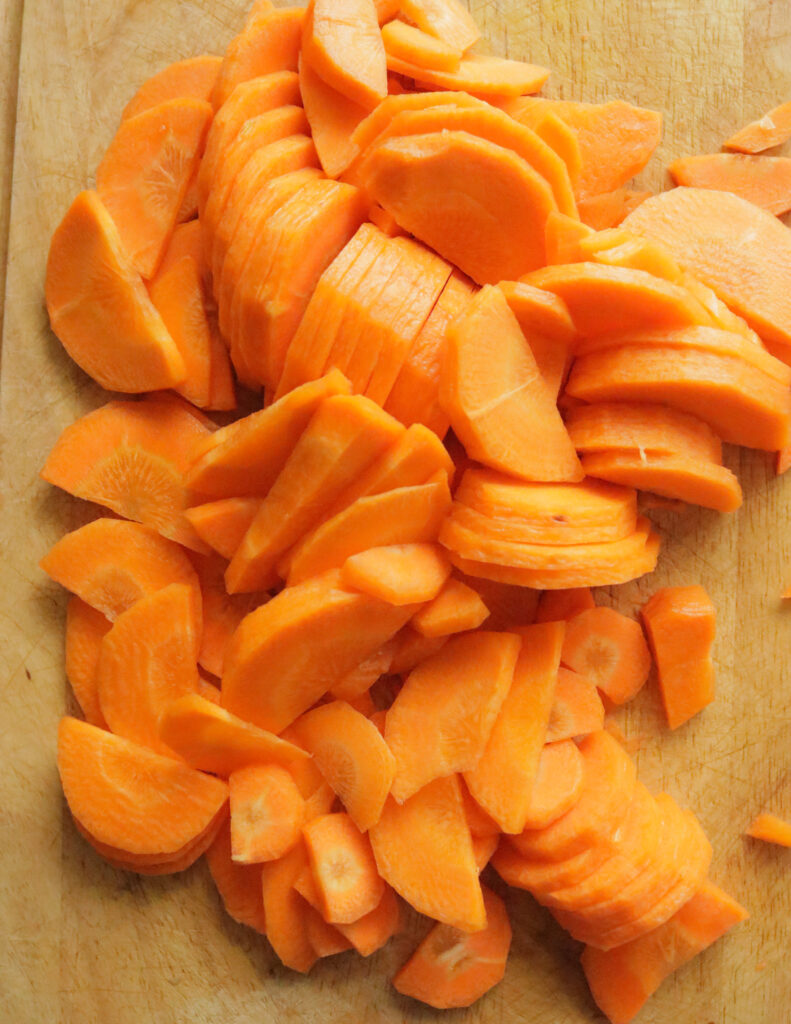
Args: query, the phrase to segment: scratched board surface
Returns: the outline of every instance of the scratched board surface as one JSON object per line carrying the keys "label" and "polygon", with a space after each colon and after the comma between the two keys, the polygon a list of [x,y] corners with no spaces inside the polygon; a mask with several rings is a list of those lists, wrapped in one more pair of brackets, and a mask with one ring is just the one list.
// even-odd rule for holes
{"label": "scratched board surface", "polygon": [[[265,941],[224,917],[203,864],[172,878],[143,879],[108,868],[78,837],[64,809],[53,758],[57,721],[72,705],[61,664],[65,596],[36,569],[37,560],[60,535],[96,513],[39,482],[37,471],[62,427],[107,398],[69,361],[47,327],[41,295],[48,239],[74,194],[88,183],[129,96],[145,77],[174,59],[221,49],[241,24],[245,3],[224,0],[0,0],[0,246],[8,250],[2,347],[2,575],[2,772],[0,776],[0,981],[4,1019],[17,1024],[190,1024],[304,1021],[341,1022],[423,1022],[442,1015],[396,996],[387,981],[426,927],[414,917],[387,950],[365,961],[348,954],[320,963],[306,979],[279,967]],[[622,716],[626,733],[646,737],[638,759],[641,776],[655,791],[666,789],[697,811],[715,847],[712,876],[752,910],[752,919],[667,983],[639,1018],[646,1024],[778,1024],[789,1017],[791,981],[788,952],[791,888],[788,884],[789,853],[741,838],[742,830],[760,809],[791,815],[789,676],[791,620],[777,598],[791,571],[791,480],[774,478],[769,456],[731,451],[728,457],[745,488],[745,507],[731,517],[704,512],[654,514],[666,541],[657,575],[600,597],[630,612],[659,584],[703,582],[718,605],[718,701],[675,735],[664,729],[653,684]],[[548,95],[596,101],[619,97],[663,111],[664,143],[643,181],[660,188],[664,159],[715,149],[738,125],[791,96],[791,5],[778,0],[490,0],[472,6],[493,51],[553,67]],[[600,1021],[577,963],[578,949],[526,894],[514,893],[508,898],[514,925],[513,949],[505,981],[471,1010],[451,1013],[448,1021],[571,1024]]]}

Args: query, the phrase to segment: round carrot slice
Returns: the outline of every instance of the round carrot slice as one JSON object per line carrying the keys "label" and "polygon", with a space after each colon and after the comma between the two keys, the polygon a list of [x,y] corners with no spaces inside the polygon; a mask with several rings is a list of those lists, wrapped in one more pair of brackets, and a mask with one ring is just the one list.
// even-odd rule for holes
{"label": "round carrot slice", "polygon": [[245,864],[276,860],[288,852],[298,841],[305,818],[305,802],[292,777],[286,769],[276,764],[253,763],[237,769],[229,777],[232,858],[236,862]]}
{"label": "round carrot slice", "polygon": [[609,608],[597,607],[582,612],[567,623],[561,659],[564,664],[588,679],[618,705],[633,698],[646,682],[651,666],[651,657],[640,623]]}
{"label": "round carrot slice", "polygon": [[547,743],[541,751],[524,826],[535,830],[545,828],[571,810],[581,796],[584,773],[583,758],[573,740],[567,739],[556,742]]}

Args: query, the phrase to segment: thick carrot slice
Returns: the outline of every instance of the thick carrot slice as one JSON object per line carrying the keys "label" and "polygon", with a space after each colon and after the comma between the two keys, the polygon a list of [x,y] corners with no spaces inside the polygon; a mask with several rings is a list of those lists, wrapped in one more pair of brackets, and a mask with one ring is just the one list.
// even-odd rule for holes
{"label": "thick carrot slice", "polygon": [[[148,295],[143,282],[126,252],[113,220],[96,192],[84,191],[77,196],[53,235],[48,256],[45,287],[46,302],[52,328],[74,361],[104,388],[136,393],[170,387],[183,381],[187,375],[184,361]],[[107,346],[107,337],[113,337],[113,346]]]}
{"label": "thick carrot slice", "polygon": [[228,825],[224,824],[213,843],[206,852],[206,859],[213,880],[216,886],[225,909],[230,916],[239,923],[247,925],[262,934],[266,934],[266,924],[262,893],[262,874],[260,865],[250,865],[238,864],[232,860],[230,829]]}
{"label": "thick carrot slice", "polygon": [[300,89],[305,110],[321,165],[327,175],[337,177],[351,164],[358,154],[358,148],[351,139],[356,128],[367,116],[368,110],[329,85],[302,55],[299,62]]}
{"label": "thick carrot slice", "polygon": [[771,814],[763,813],[757,816],[746,831],[745,834],[763,841],[786,847],[791,847],[791,823]]}
{"label": "thick carrot slice", "polygon": [[279,732],[310,707],[363,660],[381,647],[407,620],[414,610],[412,606],[397,608],[362,594],[341,590],[338,573],[331,573],[301,585],[285,589],[269,602],[246,617],[235,634],[227,657],[222,689],[224,707],[267,730]]}
{"label": "thick carrot slice", "polygon": [[583,759],[575,743],[570,738],[554,742],[549,742],[542,748],[526,807],[525,826],[534,829],[546,828],[573,808],[581,796],[584,774]]}
{"label": "thick carrot slice", "polygon": [[483,809],[471,794],[469,788],[466,783],[462,780],[461,789],[465,813],[473,840],[481,838],[499,837],[501,830],[499,826]]}
{"label": "thick carrot slice", "polygon": [[717,153],[676,159],[667,168],[677,185],[731,192],[777,216],[791,210],[791,159],[784,157],[757,157],[732,153]]}
{"label": "thick carrot slice", "polygon": [[488,608],[477,591],[456,578],[447,580],[438,594],[412,617],[411,626],[426,638],[438,638],[475,629],[487,619],[489,614]]}
{"label": "thick carrot slice", "polygon": [[700,585],[683,587],[670,587],[659,589],[644,606],[641,614],[656,663],[661,695],[670,728],[675,729],[688,720],[714,699],[714,670],[711,659],[711,649],[715,634],[716,611],[709,597]]}
{"label": "thick carrot slice", "polygon": [[206,101],[210,99],[222,62],[222,58],[214,55],[205,54],[170,64],[144,82],[130,101],[125,106],[121,116],[122,120],[132,117],[150,108],[173,99],[188,97]]}
{"label": "thick carrot slice", "polygon": [[387,95],[387,70],[385,50],[373,0],[312,0],[305,23],[302,40],[302,53],[305,60],[327,84],[352,101],[369,110]]}
{"label": "thick carrot slice", "polygon": [[539,370],[551,393],[557,397],[567,372],[569,360],[569,348],[577,335],[568,310],[562,299],[550,292],[535,288],[522,282],[501,282],[499,286],[504,293],[534,356]]}
{"label": "thick carrot slice", "polygon": [[509,96],[518,96],[539,91],[548,77],[549,71],[544,67],[498,57],[479,54],[469,54],[461,59],[458,69],[454,72],[426,69],[391,56],[388,65],[390,70],[414,79],[424,87],[470,92],[474,96],[494,99]]}
{"label": "thick carrot slice", "polygon": [[535,620],[535,613],[539,598],[538,592],[529,589],[465,575],[458,570],[455,574],[458,579],[477,592],[488,609],[487,630],[500,631],[532,624]]}
{"label": "thick carrot slice", "polygon": [[[345,924],[339,923],[334,926],[362,956],[368,956],[382,947],[397,930],[400,916],[397,897],[389,885],[385,885],[383,895],[377,907],[356,921]],[[311,907],[321,915],[322,903],[321,896],[312,871],[308,867],[300,875],[295,884],[297,890]]]}
{"label": "thick carrot slice", "polygon": [[564,621],[572,618],[581,612],[596,606],[590,588],[582,587],[566,590],[546,591],[539,599],[535,618],[537,622],[547,622]]}
{"label": "thick carrot slice", "polygon": [[695,417],[665,406],[640,403],[597,403],[570,410],[566,417],[566,424],[576,449],[582,453],[625,450],[662,455],[686,455],[720,463],[722,459],[722,448],[720,440],[707,424]]}
{"label": "thick carrot slice", "polygon": [[395,760],[376,727],[361,714],[344,701],[335,701],[309,711],[295,722],[293,728],[300,743],[314,757],[314,762],[340,799],[353,822],[360,831],[365,832],[378,821],[391,786],[395,769]]}
{"label": "thick carrot slice", "polygon": [[595,232],[580,242],[581,258],[614,266],[629,267],[646,271],[674,283],[684,283],[714,316],[710,303],[711,298],[718,302],[713,294],[705,301],[701,297],[701,286],[698,281],[696,288],[690,287],[690,279],[686,278],[677,263],[664,248],[646,239],[633,234],[622,227]]}
{"label": "thick carrot slice", "polygon": [[396,637],[396,648],[389,667],[389,671],[397,675],[408,673],[424,661],[438,652],[448,640],[448,636],[433,638],[425,637],[411,626],[407,624]]}
{"label": "thick carrot slice", "polygon": [[610,608],[597,607],[582,612],[568,620],[561,659],[565,665],[585,677],[617,704],[631,700],[644,685],[651,667],[651,657],[640,624]]}
{"label": "thick carrot slice", "polygon": [[709,946],[736,924],[748,917],[747,911],[721,889],[707,880],[690,900],[686,903],[667,921],[653,932],[609,951],[603,951],[589,946],[582,952],[581,963],[593,996],[598,1006],[613,1024],[629,1024],[662,981]]}
{"label": "thick carrot slice", "polygon": [[393,20],[382,27],[382,38],[388,59],[393,57],[424,68],[443,71],[457,71],[463,51],[444,41],[441,35],[433,35],[401,20]]}
{"label": "thick carrot slice", "polygon": [[450,563],[437,545],[428,543],[410,543],[371,548],[349,557],[343,565],[341,577],[346,585],[396,605],[419,603],[433,600],[442,588],[451,572]]}
{"label": "thick carrot slice", "polygon": [[305,819],[305,802],[292,777],[286,769],[276,764],[251,763],[232,772],[229,777],[230,817],[232,858],[236,863],[247,864],[276,860],[286,854],[299,840]]}
{"label": "thick carrot slice", "polygon": [[182,96],[157,105],[123,121],[96,172],[97,192],[117,227],[123,245],[132,263],[144,278],[151,278],[159,265],[169,238],[176,224],[179,211],[204,143],[212,115],[212,108],[206,101]]}
{"label": "thick carrot slice", "polygon": [[55,580],[112,621],[138,601],[173,583],[185,584],[191,587],[195,609],[200,609],[200,585],[194,569],[184,550],[146,526],[108,518],[100,518],[64,536],[40,562],[41,568]]}
{"label": "thick carrot slice", "polygon": [[385,738],[397,761],[391,794],[401,804],[428,783],[456,772],[472,770],[483,755],[499,711],[511,685],[521,644],[519,638],[511,634],[476,632],[453,638],[433,657],[425,661],[411,673],[387,714]]}
{"label": "thick carrot slice", "polygon": [[149,284],[149,288],[163,275],[185,257],[192,257],[199,269],[201,280],[206,289],[206,294],[210,293],[210,285],[205,258],[201,223],[197,219],[178,224],[169,239],[157,272]]}
{"label": "thick carrot slice", "polygon": [[173,753],[159,735],[159,717],[173,699],[198,691],[197,657],[199,641],[192,588],[181,584],[172,584],[140,600],[120,615],[102,642],[97,669],[97,685],[101,710],[112,731],[164,755]]}
{"label": "thick carrot slice", "polygon": [[[464,314],[450,328],[440,384],[440,398],[456,433],[470,456],[492,467],[528,480],[578,480],[583,477],[577,458],[555,405],[554,397],[542,377],[517,321],[500,289],[489,286],[481,290],[473,299]],[[526,438],[541,436],[541,444],[526,444]]]}
{"label": "thick carrot slice", "polygon": [[308,859],[304,844],[301,840],[283,857],[277,860],[264,863],[262,869],[262,887],[264,911],[269,942],[283,964],[302,973],[307,973],[316,961],[317,955],[309,940],[303,899],[294,887],[295,882],[307,865]]}
{"label": "thick carrot slice", "polygon": [[417,911],[467,932],[479,931],[486,926],[486,913],[458,776],[453,775],[430,782],[402,805],[389,797],[378,823],[369,832],[379,874]]}
{"label": "thick carrot slice", "polygon": [[525,857],[511,840],[519,838],[503,836],[492,860],[493,867],[508,885],[529,891],[538,895],[563,887],[575,884],[585,879],[611,856],[612,850],[610,844],[595,842],[574,856],[559,861]]}
{"label": "thick carrot slice", "polygon": [[406,17],[421,29],[462,53],[469,49],[480,37],[480,31],[469,11],[457,0],[402,0],[400,9]]}
{"label": "thick carrot slice", "polygon": [[791,102],[787,102],[769,111],[760,118],[746,125],[738,131],[723,144],[724,148],[752,154],[760,153],[767,149],[780,145],[791,138]]}
{"label": "thick carrot slice", "polygon": [[438,924],[433,928],[393,979],[393,985],[401,993],[440,1009],[469,1006],[498,983],[504,975],[512,934],[505,905],[502,900],[487,888],[482,887],[487,923],[483,930],[469,934],[444,924]]}
{"label": "thick carrot slice", "polygon": [[67,716],[61,720],[58,735],[58,768],[69,808],[77,821],[100,842],[135,856],[161,860],[179,853],[205,831],[223,810],[227,800],[227,787],[224,783],[165,756],[160,755],[126,739]]}
{"label": "thick carrot slice", "polygon": [[277,72],[296,71],[305,11],[303,7],[282,7],[254,12],[245,25],[242,32],[233,39],[226,50],[222,66],[212,97],[215,110],[220,109],[241,83]]}
{"label": "thick carrot slice", "polygon": [[99,703],[96,672],[102,640],[113,625],[105,616],[78,597],[74,596],[69,599],[67,607],[65,635],[65,665],[66,675],[87,722],[100,728],[107,728]]}
{"label": "thick carrot slice", "polygon": [[548,743],[569,739],[603,729],[604,725],[605,710],[595,685],[584,676],[561,666],[558,672],[558,678],[546,738]]}
{"label": "thick carrot slice", "polygon": [[522,643],[510,687],[496,719],[484,751],[477,765],[464,772],[464,778],[474,799],[505,833],[517,833],[524,829],[544,743],[557,676],[564,627],[561,622],[523,627],[518,630]]}
{"label": "thick carrot slice", "polygon": [[548,184],[524,159],[498,145],[463,131],[390,138],[374,146],[360,171],[364,189],[396,218],[396,222],[481,284],[519,277],[544,263],[543,227],[548,214],[557,205]]}
{"label": "thick carrot slice", "polygon": [[185,515],[203,541],[225,558],[230,560],[259,509],[262,498],[223,498],[185,510]]}
{"label": "thick carrot slice", "polygon": [[378,872],[369,839],[358,829],[348,814],[338,813],[316,818],[307,824],[303,830],[313,875],[319,892],[322,916],[328,923],[349,924],[358,920],[378,907],[384,893],[384,883]]}

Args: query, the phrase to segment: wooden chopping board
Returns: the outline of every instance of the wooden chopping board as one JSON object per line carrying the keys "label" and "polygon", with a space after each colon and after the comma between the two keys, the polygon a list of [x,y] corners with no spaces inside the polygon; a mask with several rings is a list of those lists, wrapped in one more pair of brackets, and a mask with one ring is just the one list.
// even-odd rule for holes
{"label": "wooden chopping board", "polygon": [[[268,1024],[272,1022],[420,1022],[442,1015],[396,995],[387,982],[425,928],[414,916],[388,949],[366,961],[348,954],[318,964],[307,980],[280,967],[264,941],[224,916],[203,864],[172,878],[145,879],[111,870],[78,837],[63,806],[54,760],[56,722],[72,705],[63,674],[62,633],[66,595],[37,569],[37,560],[60,535],[92,517],[93,511],[38,481],[37,471],[61,429],[107,397],[71,363],[47,327],[41,290],[49,237],[74,194],[89,182],[126,101],[145,77],[172,60],[206,51],[220,52],[243,20],[242,0],[6,0],[0,0],[0,245],[9,249],[2,354],[2,587],[0,591],[3,771],[0,775],[0,987],[4,1019],[15,1024]],[[638,759],[641,777],[653,790],[666,789],[698,813],[715,849],[711,876],[751,909],[752,919],[667,983],[638,1020],[647,1024],[778,1024],[789,1019],[791,975],[788,958],[791,854],[741,837],[752,816],[763,808],[791,816],[791,702],[788,691],[791,621],[777,595],[791,580],[791,480],[773,477],[771,456],[732,450],[727,457],[745,487],[745,506],[732,517],[702,512],[653,514],[666,540],[657,574],[599,598],[631,612],[660,584],[702,581],[718,605],[718,701],[674,735],[663,727],[654,684],[622,715],[626,733],[647,737]],[[664,111],[665,142],[644,181],[660,187],[663,161],[684,153],[710,151],[746,120],[791,97],[791,5],[778,0],[478,0],[472,6],[493,51],[553,67],[548,95],[597,101],[618,97]],[[577,963],[578,948],[525,893],[509,896],[515,935],[506,980],[477,1005],[447,1018],[463,1022],[565,1024],[600,1021]]]}

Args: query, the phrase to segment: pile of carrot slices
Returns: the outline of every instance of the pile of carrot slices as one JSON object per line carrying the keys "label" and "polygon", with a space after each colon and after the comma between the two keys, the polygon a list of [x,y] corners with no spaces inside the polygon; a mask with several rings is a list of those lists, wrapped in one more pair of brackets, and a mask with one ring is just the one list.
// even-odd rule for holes
{"label": "pile of carrot slices", "polygon": [[[66,620],[66,672],[83,716],[62,719],[57,764],[76,828],[113,866],[146,874],[181,872],[204,854],[227,913],[264,935],[283,964],[306,973],[317,959],[351,950],[368,957],[398,931],[402,900],[430,920],[426,936],[392,981],[398,991],[439,1008],[468,1006],[503,978],[511,940],[505,885],[526,889],[578,940],[593,998],[613,1024],[628,1024],[664,979],[748,915],[708,877],[713,851],[693,811],[638,781],[631,748],[609,713],[639,694],[654,670],[670,729],[679,728],[714,699],[715,608],[700,585],[668,587],[653,594],[636,620],[595,602],[591,589],[651,573],[661,540],[642,510],[661,502],[734,512],[743,501],[739,481],[723,461],[722,442],[778,453],[778,472],[791,464],[791,234],[774,215],[791,208],[788,159],[754,155],[791,137],[788,103],[732,137],[726,153],[679,160],[670,169],[680,186],[654,196],[629,188],[660,142],[661,115],[620,101],[592,104],[538,98],[547,69],[478,53],[479,29],[457,0],[312,0],[306,9],[257,1],[223,57],[201,56],[170,65],[143,85],[126,107],[90,190],[79,193],[52,236],[45,295],[53,329],[76,364],[116,396],[64,429],[41,472],[47,482],[109,511],[58,541],[40,565],[71,593]],[[788,824],[763,813],[749,834],[788,844]]]}

